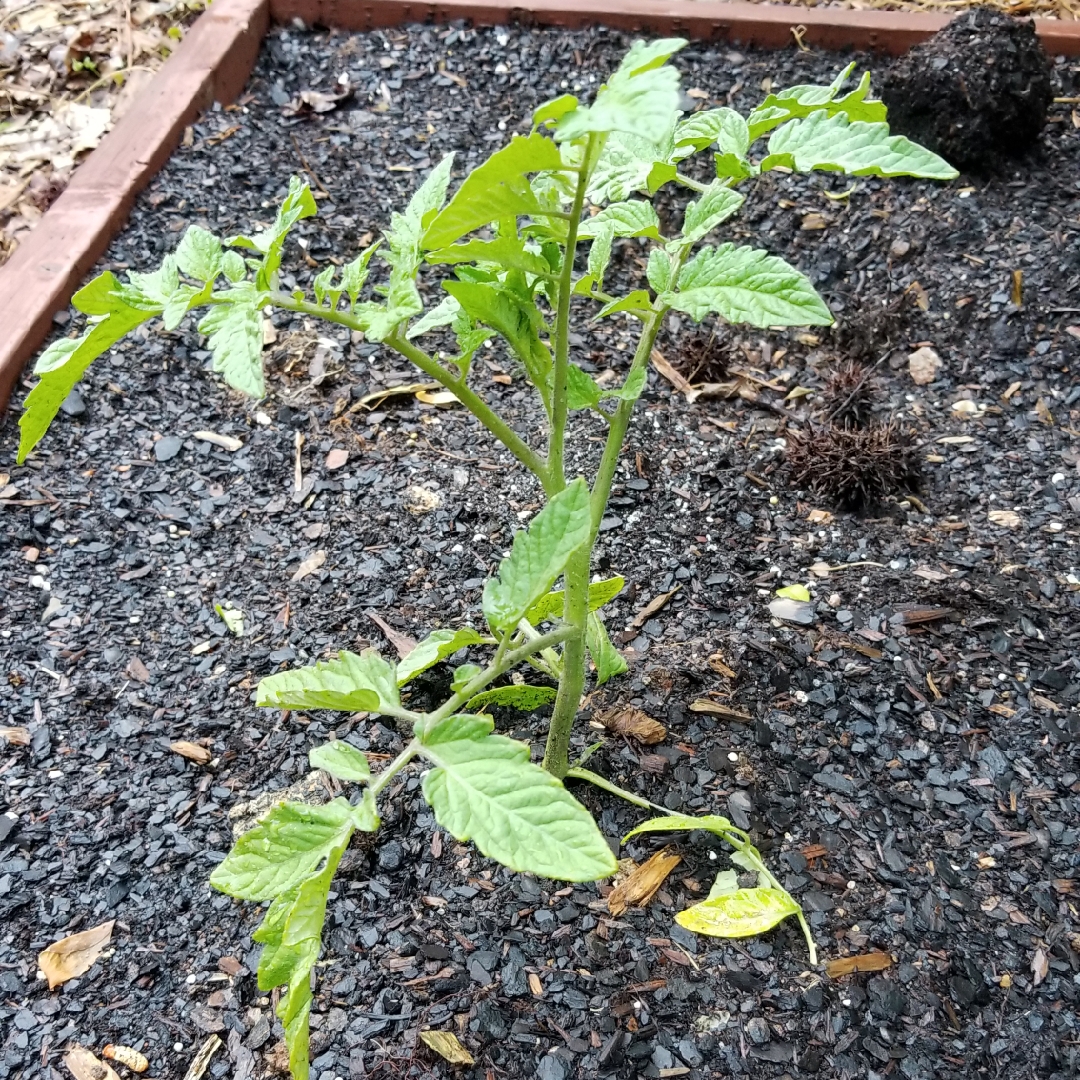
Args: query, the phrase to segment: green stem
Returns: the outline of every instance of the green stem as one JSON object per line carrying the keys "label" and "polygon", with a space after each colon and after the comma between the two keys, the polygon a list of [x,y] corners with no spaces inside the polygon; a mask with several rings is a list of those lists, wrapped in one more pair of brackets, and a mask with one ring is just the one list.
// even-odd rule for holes
{"label": "green stem", "polygon": [[[547,466],[553,487],[558,491],[565,487],[564,456],[564,445],[568,411],[567,403],[568,385],[569,318],[573,285],[573,272],[579,224],[589,180],[589,170],[582,168],[579,175],[569,219],[560,281],[555,343],[552,419],[548,445]],[[595,137],[591,133],[582,162],[588,162]]]}
{"label": "green stem", "polygon": [[376,798],[396,774],[402,770],[409,761],[417,755],[420,749],[420,744],[417,739],[412,739],[398,756],[383,770],[374,778],[370,785],[369,790],[372,797]]}
{"label": "green stem", "polygon": [[708,186],[678,172],[675,177],[675,181],[683,186],[700,193],[708,191]]}
{"label": "green stem", "polygon": [[564,779],[578,779],[586,781],[610,793],[644,809],[654,809],[665,813],[669,812],[644,798],[627,791],[596,773],[581,767],[574,767],[567,770]]}
{"label": "green stem", "polygon": [[536,476],[547,491],[552,476],[547,465],[503,419],[474,391],[461,379],[450,374],[434,358],[405,338],[399,330],[385,339],[384,343],[399,353],[448,390],[524,465]]}

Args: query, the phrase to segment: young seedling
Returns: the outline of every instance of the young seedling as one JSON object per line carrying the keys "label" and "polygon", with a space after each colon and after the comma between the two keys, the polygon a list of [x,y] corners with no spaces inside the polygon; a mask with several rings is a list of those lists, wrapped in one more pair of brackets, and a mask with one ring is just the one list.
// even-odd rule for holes
{"label": "young seedling", "polygon": [[[768,252],[709,239],[743,204],[735,184],[773,169],[949,179],[957,174],[938,156],[889,132],[882,103],[868,99],[869,75],[842,95],[852,64],[829,86],[799,86],[771,95],[746,118],[726,107],[680,117],[679,75],[666,63],[685,41],[637,42],[589,106],[566,94],[537,108],[530,135],[518,135],[467,176],[448,200],[453,154],[437,165],[378,243],[337,271],[331,264],[314,278],[313,293],[283,291],[278,280],[284,242],[295,223],[317,212],[310,190],[295,178],[272,227],[251,235],[220,239],[193,225],[155,273],[100,274],[73,298],[89,322],[82,337],[57,340],[42,355],[21,422],[20,462],[26,458],[92,360],[140,324],[158,318],[172,331],[192,308],[209,308],[198,326],[226,383],[254,397],[263,397],[262,312],[268,306],[345,326],[401,354],[446,389],[535,477],[547,501],[482,592],[485,629],[436,630],[395,666],[372,650],[264,678],[257,689],[259,706],[377,712],[412,727],[412,737],[394,762],[374,777],[362,752],[341,741],[311,751],[311,765],[361,787],[358,803],[339,798],[321,807],[283,803],[236,843],[210,881],[231,896],[270,905],[255,938],[264,944],[258,975],[260,988],[288,986],[279,1006],[296,1080],[307,1077],[311,983],[331,879],[354,831],[378,828],[378,800],[394,777],[416,759],[426,764],[423,793],[444,829],[512,869],[575,882],[600,878],[616,870],[612,852],[587,812],[563,787],[563,778],[587,779],[616,794],[628,794],[569,760],[571,732],[591,660],[598,685],[626,669],[609,640],[599,610],[620,591],[621,577],[590,583],[591,556],[634,405],[645,388],[652,345],[669,310],[764,328],[832,323],[831,312],[804,275]],[[500,337],[536,392],[545,428],[543,446],[527,442],[469,382],[472,356],[492,335]],[[594,320],[618,317],[638,323],[638,346],[621,385],[605,389],[569,358],[570,312],[575,302],[592,304]],[[732,935],[768,928],[761,909],[794,914],[798,907],[774,882],[746,835],[726,823],[721,833],[768,883],[769,897],[737,895],[709,925]],[[496,704],[531,709],[555,699],[542,768],[530,763],[528,746],[497,735],[481,709]],[[419,673],[465,649],[487,650],[485,663],[456,666],[447,702],[427,714],[411,710],[400,694]],[[646,287],[614,296],[605,281],[614,243],[631,238],[650,240]],[[606,427],[605,447],[591,483],[566,471],[570,413],[586,413],[573,434]],[[678,235],[664,236],[650,197],[670,183],[692,191]],[[527,661],[558,686],[492,685]],[[420,272],[442,275],[443,301],[426,312],[416,282]],[[689,157],[710,150],[715,179],[700,182],[682,171]],[[456,353],[435,355],[419,342],[436,331],[454,337]],[[364,294],[375,255],[390,269],[386,281]],[[768,135],[763,156],[752,149]]]}

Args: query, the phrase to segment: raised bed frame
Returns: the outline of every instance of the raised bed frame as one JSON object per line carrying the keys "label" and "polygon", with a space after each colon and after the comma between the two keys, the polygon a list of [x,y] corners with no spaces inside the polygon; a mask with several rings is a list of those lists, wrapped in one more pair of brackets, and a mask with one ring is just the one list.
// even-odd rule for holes
{"label": "raised bed frame", "polygon": [[[69,185],[0,271],[0,409],[5,407],[24,367],[48,335],[54,318],[125,223],[137,194],[167,161],[189,123],[214,102],[231,103],[241,92],[253,68],[262,39],[272,22],[367,31],[410,23],[446,23],[463,19],[475,25],[527,24],[571,28],[597,24],[624,30],[771,48],[795,47],[798,40],[810,48],[863,50],[898,55],[940,29],[951,17],[941,14],[798,7],[715,0],[437,0],[218,0],[198,19],[178,49],[100,145],[76,171]],[[1080,56],[1080,22],[1035,19],[1038,32],[1050,55]]]}

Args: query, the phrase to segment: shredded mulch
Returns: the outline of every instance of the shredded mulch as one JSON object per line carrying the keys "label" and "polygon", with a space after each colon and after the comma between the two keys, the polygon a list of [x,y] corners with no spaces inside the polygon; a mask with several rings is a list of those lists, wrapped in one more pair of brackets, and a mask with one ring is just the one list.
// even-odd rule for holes
{"label": "shredded mulch", "polygon": [[[724,813],[755,837],[771,867],[803,903],[828,970],[810,970],[797,926],[734,943],[692,936],[672,920],[731,863],[709,835],[641,837],[623,852],[639,863],[666,846],[681,861],[646,906],[611,915],[605,885],[569,886],[508,874],[435,828],[413,772],[392,787],[374,847],[349,852],[331,898],[313,1013],[313,1078],[538,1078],[1024,1077],[1066,1080],[1080,1065],[1080,769],[1080,529],[1080,131],[1058,103],[1036,151],[992,179],[934,183],[770,174],[752,183],[732,236],[789,258],[810,275],[839,318],[837,332],[716,330],[745,393],[687,401],[655,370],[633,421],[597,552],[597,571],[627,577],[607,623],[631,670],[587,698],[574,746],[604,742],[589,766],[672,810]],[[0,745],[0,1078],[55,1080],[66,1046],[134,1045],[161,1080],[181,1080],[211,1033],[223,1041],[205,1075],[240,1080],[281,1075],[271,1000],[255,986],[257,909],[211,892],[206,878],[231,843],[230,810],[302,778],[308,749],[334,734],[375,755],[395,754],[402,736],[377,718],[256,710],[252,690],[262,675],[369,643],[393,655],[379,622],[415,639],[437,626],[478,623],[481,585],[540,496],[467,415],[389,390],[419,380],[399,358],[334,328],[274,314],[267,328],[270,396],[253,404],[224,390],[191,318],[171,335],[153,326],[98,361],[29,466],[14,468],[15,422],[3,428],[1,657],[4,722],[26,728],[27,745]],[[317,270],[366,246],[444,152],[457,151],[457,178],[527,123],[539,100],[596,84],[628,47],[616,33],[415,27],[369,35],[272,33],[241,105],[209,113],[146,192],[100,268],[150,270],[193,221],[228,235],[270,221],[291,172],[310,178],[322,210],[286,249],[285,287],[308,286]],[[852,514],[792,482],[784,448],[822,421],[819,394],[856,348],[849,328],[911,296],[874,341],[875,419],[912,430],[923,486]],[[692,106],[754,106],[769,85],[829,81],[847,55],[757,52],[693,44],[678,57]],[[520,370],[497,343],[476,358],[475,383],[527,438],[537,438],[539,410]],[[116,919],[107,956],[52,993],[36,975],[36,954],[57,938]],[[575,360],[601,378],[621,378],[634,340],[629,322],[589,323],[583,307],[573,327]],[[588,720],[633,707],[664,725],[668,737],[650,746]],[[645,817],[636,807],[581,789],[613,842]],[[478,1064],[455,1070],[418,1039],[426,1027],[455,1032]],[[609,288],[643,285],[645,244],[618,243]],[[574,467],[595,465],[601,422],[582,413],[573,420]],[[774,589],[797,583],[810,589],[793,622],[769,615]],[[907,355],[931,346],[942,360],[935,382],[914,383]],[[499,727],[542,746],[543,717],[506,713]],[[699,330],[683,319],[659,345],[670,363]],[[323,113],[296,108],[303,92],[339,97],[345,73],[352,93]],[[413,693],[418,706],[446,692],[448,670],[434,668]],[[1080,92],[1076,61],[1054,64],[1055,97]],[[243,610],[244,636],[230,635],[214,605]]]}

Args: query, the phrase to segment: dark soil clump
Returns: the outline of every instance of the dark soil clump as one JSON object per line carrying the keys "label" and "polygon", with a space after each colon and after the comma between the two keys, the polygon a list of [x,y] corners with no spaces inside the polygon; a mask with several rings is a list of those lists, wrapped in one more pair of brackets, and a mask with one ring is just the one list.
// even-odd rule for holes
{"label": "dark soil clump", "polygon": [[963,13],[927,42],[915,47],[892,67],[880,88],[893,128],[939,153],[957,167],[985,173],[1000,168],[1002,157],[1011,158],[1026,152],[1039,140],[1052,97],[1050,63],[1030,21],[1016,20],[985,6]]}
{"label": "dark soil clump", "polygon": [[790,435],[787,453],[793,486],[806,488],[844,509],[856,510],[877,505],[887,497],[917,490],[919,479],[918,461],[910,434],[893,423],[864,429],[835,427],[822,428],[805,435]]}

